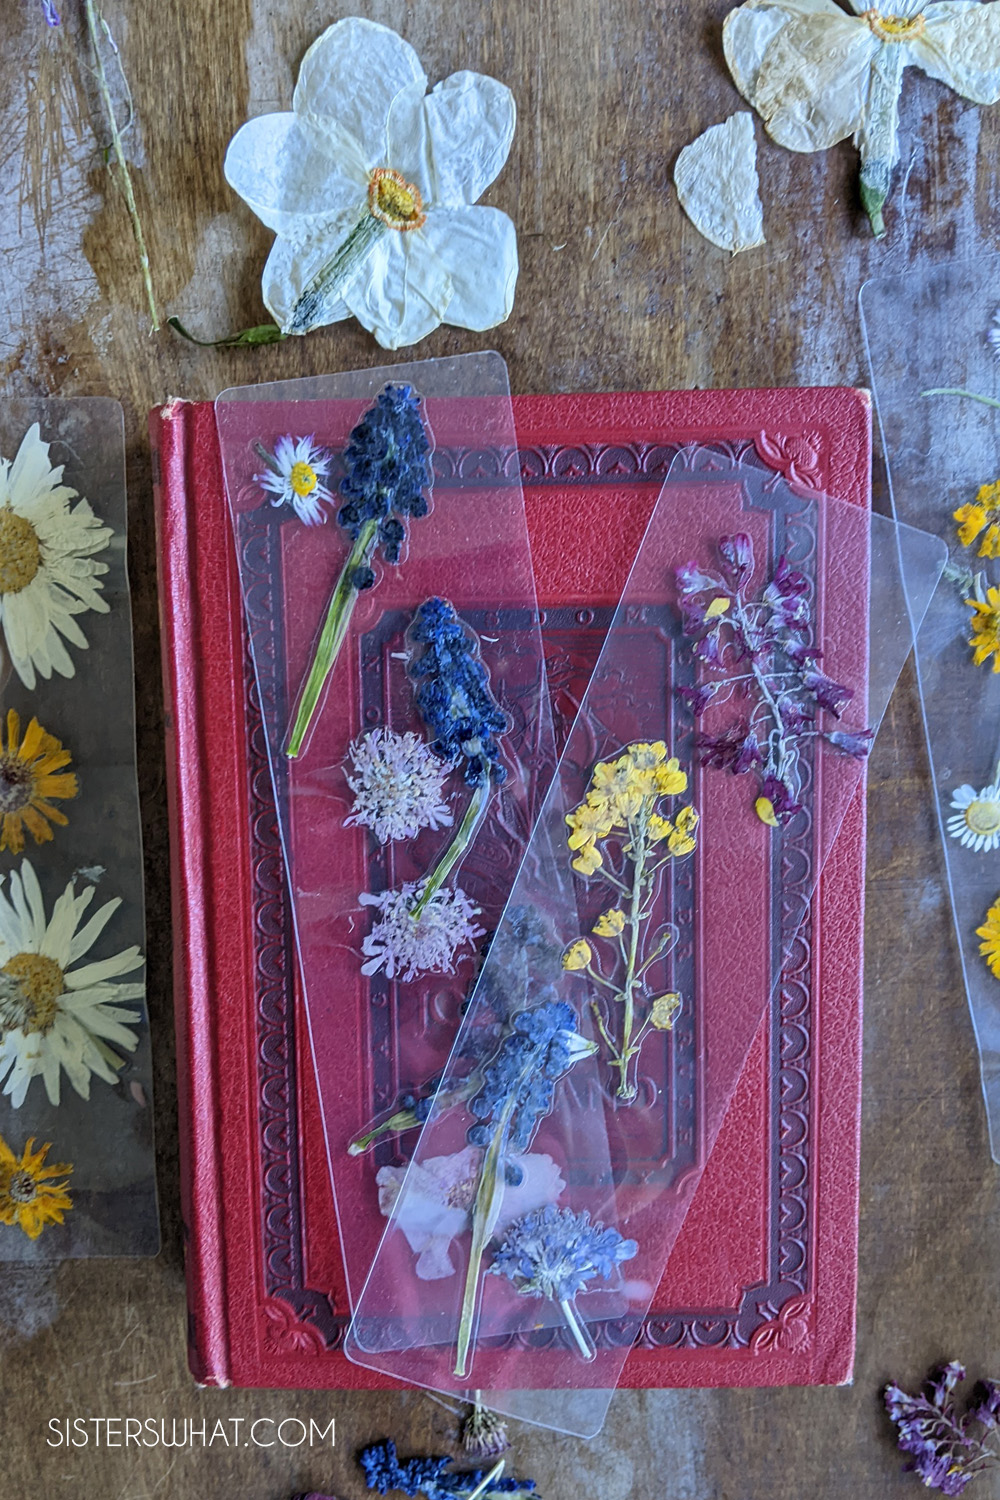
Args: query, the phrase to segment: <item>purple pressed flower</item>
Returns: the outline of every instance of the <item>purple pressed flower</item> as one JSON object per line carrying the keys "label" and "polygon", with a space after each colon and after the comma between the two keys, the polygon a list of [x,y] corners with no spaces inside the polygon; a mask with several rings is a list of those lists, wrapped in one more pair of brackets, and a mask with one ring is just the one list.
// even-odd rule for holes
{"label": "purple pressed flower", "polygon": [[1000,1424],[1000,1383],[987,1378],[978,1383],[973,1398],[977,1398],[975,1406],[970,1407],[970,1415],[986,1427],[993,1428]]}
{"label": "purple pressed flower", "polygon": [[[925,1386],[926,1394],[909,1395],[893,1382],[885,1387],[884,1400],[889,1417],[898,1428],[897,1446],[912,1458],[905,1468],[919,1476],[925,1487],[936,1489],[947,1496],[960,1495],[974,1475],[998,1461],[997,1453],[984,1441],[997,1426],[997,1415],[1000,1410],[1000,1385],[990,1380],[980,1382],[973,1394],[980,1399],[977,1405],[970,1404],[960,1416],[952,1398],[957,1384],[966,1378],[966,1370],[957,1362],[951,1362],[934,1371]],[[977,1425],[983,1429],[983,1436],[973,1430]]]}
{"label": "purple pressed flower", "polygon": [[698,635],[707,623],[706,614],[707,604],[698,598],[682,596],[679,603],[684,634],[691,636]]}
{"label": "purple pressed flower", "polygon": [[800,735],[814,720],[814,715],[808,712],[806,706],[791,696],[785,695],[778,699],[778,705],[787,733],[794,735]]}
{"label": "purple pressed flower", "polygon": [[834,731],[825,735],[826,740],[838,749],[851,756],[858,759],[865,759],[869,753],[873,736],[873,731],[866,729],[858,732]]}
{"label": "purple pressed flower", "polygon": [[732,725],[720,736],[699,735],[696,747],[703,752],[701,760],[702,765],[719,769],[731,769],[748,735],[749,727],[745,720]]}
{"label": "purple pressed flower", "polygon": [[806,594],[809,588],[808,580],[802,573],[790,568],[783,554],[777,563],[770,583],[764,592],[763,599],[772,604],[779,599],[785,599]]}
{"label": "purple pressed flower", "polygon": [[719,630],[714,630],[695,643],[693,649],[695,655],[708,664],[716,665],[721,662],[721,645],[720,634]]}
{"label": "purple pressed flower", "polygon": [[706,709],[715,694],[715,684],[710,683],[694,688],[683,686],[677,688],[677,695],[684,699],[693,715],[698,718]]}
{"label": "purple pressed flower", "polygon": [[801,804],[798,803],[789,787],[775,775],[769,775],[764,778],[761,789],[761,796],[771,804],[775,817],[779,820],[790,817],[801,810]]}
{"label": "purple pressed flower", "polygon": [[744,738],[735,755],[732,762],[732,769],[735,774],[742,774],[763,763],[765,757],[761,746],[755,733],[751,730]]}
{"label": "purple pressed flower", "polygon": [[853,697],[853,690],[837,683],[823,673],[815,670],[806,670],[802,675],[802,687],[812,695],[819,706],[839,718],[842,709]]}
{"label": "purple pressed flower", "polygon": [[46,24],[52,27],[61,25],[61,18],[52,0],[41,0],[41,7]]}
{"label": "purple pressed flower", "polygon": [[782,650],[792,664],[800,668],[806,667],[811,663],[822,658],[824,652],[808,646],[806,642],[797,637],[789,637],[782,641]]}
{"label": "purple pressed flower", "polygon": [[751,539],[747,534],[739,533],[721,538],[718,544],[718,548],[722,563],[724,577],[731,588],[737,591],[753,569],[754,557]]}
{"label": "purple pressed flower", "polygon": [[674,570],[678,588],[682,594],[698,593],[718,588],[720,584],[718,579],[700,571],[696,562],[692,561],[687,564]]}

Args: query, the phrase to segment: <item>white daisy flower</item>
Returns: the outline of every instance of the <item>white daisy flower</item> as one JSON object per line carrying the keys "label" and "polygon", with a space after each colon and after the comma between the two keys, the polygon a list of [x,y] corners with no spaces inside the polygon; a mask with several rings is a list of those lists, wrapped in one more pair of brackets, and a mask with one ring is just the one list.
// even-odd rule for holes
{"label": "white daisy flower", "polygon": [[300,69],[291,112],[265,115],[245,123],[230,143],[223,168],[230,184],[277,237],[263,274],[263,300],[285,334],[297,334],[354,316],[387,349],[414,344],[444,322],[480,332],[504,321],[511,312],[518,265],[515,227],[505,213],[476,203],[506,162],[514,133],[515,107],[512,91],[494,79],[469,71],[455,73],[427,93],[428,81],[415,50],[392,30],[361,17],[349,17],[328,28],[307,51]]}
{"label": "white daisy flower", "polygon": [[256,482],[270,494],[272,506],[291,505],[302,522],[307,525],[324,524],[328,518],[321,502],[334,503],[334,495],[322,481],[329,475],[331,457],[325,449],[315,444],[313,436],[296,438],[286,435],[277,440],[273,456],[259,445],[258,450],[268,468],[255,476]]}
{"label": "white daisy flower", "polygon": [[67,678],[75,675],[75,666],[62,637],[83,650],[89,645],[74,617],[88,610],[107,613],[109,606],[99,593],[108,565],[93,560],[93,555],[105,549],[114,533],[95,517],[88,501],[82,498],[72,510],[69,503],[78,492],[61,484],[63,468],[49,464],[49,445],[41,441],[38,423],[29,428],[13,461],[0,458],[0,619],[11,661],[28,690],[35,688],[36,672],[48,680],[54,671]]}
{"label": "white daisy flower", "polygon": [[50,920],[46,919],[44,901],[32,864],[24,859],[20,871],[11,872],[7,891],[0,889],[0,1079],[7,1078],[3,1091],[16,1109],[22,1105],[33,1077],[42,1077],[50,1104],[59,1104],[62,1069],[78,1095],[88,1100],[91,1074],[113,1084],[123,1061],[110,1044],[130,1052],[137,1046],[137,1013],[121,1003],[143,999],[144,984],[115,982],[118,976],[138,969],[144,961],[139,949],[133,946],[108,958],[79,965],[120,905],[119,898],[102,905],[84,926],[78,925],[94,898],[93,886],[77,894],[72,880],[55,902]]}
{"label": "white daisy flower", "polygon": [[971,785],[963,785],[956,790],[952,797],[951,806],[959,811],[946,821],[948,832],[964,846],[978,852],[988,852],[1000,847],[1000,783],[988,786],[977,792]]}
{"label": "white daisy flower", "polygon": [[412,838],[423,828],[435,829],[452,825],[452,814],[443,796],[443,784],[453,767],[435,755],[421,735],[410,732],[400,734],[388,729],[377,729],[354,741],[349,751],[353,769],[346,772],[347,783],[354,794],[353,814],[345,820],[345,826],[365,826],[374,833],[379,843]]}
{"label": "white daisy flower", "polygon": [[405,882],[401,888],[376,894],[362,893],[359,898],[360,905],[376,907],[381,916],[363,942],[361,951],[368,957],[360,972],[370,976],[382,968],[390,980],[398,976],[406,982],[423,973],[454,973],[456,951],[483,934],[484,930],[473,921],[481,913],[460,888],[443,888],[433,893],[418,921],[413,919],[412,909],[424,884],[420,882]]}

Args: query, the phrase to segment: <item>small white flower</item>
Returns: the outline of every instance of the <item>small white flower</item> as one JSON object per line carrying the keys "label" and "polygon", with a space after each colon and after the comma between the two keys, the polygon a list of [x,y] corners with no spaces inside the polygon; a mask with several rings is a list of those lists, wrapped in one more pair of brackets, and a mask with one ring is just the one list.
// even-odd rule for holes
{"label": "small white flower", "polygon": [[454,973],[456,951],[483,934],[484,930],[473,921],[481,913],[460,888],[441,888],[431,897],[418,920],[413,920],[412,909],[424,884],[420,882],[407,882],[398,890],[389,890],[378,894],[362,893],[359,898],[360,905],[376,907],[381,916],[363,942],[361,951],[368,957],[360,972],[370,976],[382,968],[391,980],[398,975],[407,982],[421,973]]}
{"label": "small white flower", "polygon": [[958,788],[952,797],[951,806],[959,811],[947,821],[948,832],[964,846],[978,852],[988,852],[1000,847],[1000,784],[988,786],[977,792],[971,785],[966,784]]}
{"label": "small white flower", "polygon": [[300,69],[291,112],[260,116],[241,127],[228,148],[224,169],[229,183],[277,237],[263,274],[263,300],[285,333],[297,334],[354,316],[388,349],[415,344],[443,321],[480,332],[502,322],[510,315],[518,267],[515,226],[503,212],[476,203],[506,162],[514,132],[515,108],[512,92],[494,79],[469,71],[455,73],[426,94],[428,81],[415,50],[390,29],[358,16],[331,25],[308,49]]}
{"label": "small white flower", "polygon": [[354,742],[349,750],[353,771],[346,771],[347,782],[354,795],[353,814],[345,820],[345,826],[363,825],[373,831],[379,843],[412,838],[423,828],[436,829],[452,825],[452,814],[443,796],[443,784],[453,767],[435,755],[421,735],[410,732],[400,734],[388,729],[376,729]]}
{"label": "small white flower", "polygon": [[36,672],[48,680],[54,671],[67,678],[75,675],[75,665],[62,638],[83,650],[89,645],[75,617],[88,610],[107,613],[109,606],[99,593],[108,565],[93,560],[93,554],[105,550],[114,532],[95,517],[88,501],[81,499],[72,510],[69,503],[78,492],[61,484],[63,468],[49,464],[49,445],[41,441],[38,423],[29,428],[13,461],[0,458],[0,619],[11,660],[26,688],[35,688]]}
{"label": "small white flower", "polygon": [[302,522],[307,525],[323,524],[328,520],[322,502],[333,503],[335,497],[323,481],[329,473],[331,459],[325,449],[315,444],[313,436],[296,438],[286,435],[277,440],[273,456],[274,466],[255,476],[256,482],[270,494],[272,506],[291,505]]}
{"label": "small white flower", "polygon": [[[377,1173],[380,1212],[386,1217],[393,1213],[406,1179],[405,1191],[397,1222],[417,1260],[414,1273],[421,1280],[438,1280],[454,1274],[455,1267],[450,1254],[450,1243],[470,1227],[472,1208],[478,1188],[483,1151],[467,1146],[455,1154],[433,1157],[401,1167],[385,1166]],[[505,1186],[494,1232],[497,1236],[526,1213],[556,1202],[566,1186],[557,1164],[545,1153],[510,1154],[509,1161],[521,1169],[522,1179],[516,1186]]]}
{"label": "small white flower", "polygon": [[0,1079],[6,1078],[5,1091],[15,1108],[21,1106],[33,1077],[42,1077],[50,1104],[59,1104],[61,1069],[81,1098],[88,1099],[91,1074],[113,1084],[123,1061],[108,1044],[133,1052],[138,1042],[133,1028],[140,1018],[120,1002],[140,1000],[145,992],[144,984],[111,982],[143,965],[141,950],[134,946],[106,959],[78,966],[122,902],[117,898],[103,905],[82,928],[79,924],[94,896],[93,886],[77,894],[72,880],[57,900],[47,921],[42,893],[30,861],[23,860],[20,872],[12,871],[7,892],[0,890]]}

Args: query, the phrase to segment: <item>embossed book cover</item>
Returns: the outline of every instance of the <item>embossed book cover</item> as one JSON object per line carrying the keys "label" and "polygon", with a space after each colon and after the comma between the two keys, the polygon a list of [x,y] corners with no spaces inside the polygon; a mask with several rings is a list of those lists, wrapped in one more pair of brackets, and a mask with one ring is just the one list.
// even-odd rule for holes
{"label": "embossed book cover", "polygon": [[[177,402],[152,414],[152,431],[159,455],[158,512],[163,642],[169,721],[177,1015],[192,1371],[204,1383],[278,1387],[331,1387],[387,1383],[347,1361],[341,1350],[349,1310],[312,1063],[298,988],[292,933],[256,684],[250,668],[213,408]],[[855,794],[793,949],[773,982],[772,999],[689,1213],[625,1371],[625,1383],[638,1386],[834,1383],[850,1379],[854,1332],[864,835],[864,785]],[[514,398],[514,413],[557,738],[565,737],[663,479],[680,445],[706,442],[795,486],[867,505],[870,467],[869,404],[863,392],[828,389]],[[345,980],[345,1036],[369,1037],[369,1046],[344,1046],[344,1066],[370,1117],[394,1104],[399,1084],[393,1047],[394,986],[383,974],[360,980],[354,970]],[[383,702],[393,634],[383,619],[362,640],[364,702]],[[435,484],[445,486],[467,459],[444,448],[435,454]],[[251,631],[269,630],[281,612],[250,592]],[[262,560],[275,541],[265,512],[256,532],[240,544]],[[427,1029],[451,1022],[458,1003],[443,984]],[[510,464],[511,455],[478,452],[477,465]]]}

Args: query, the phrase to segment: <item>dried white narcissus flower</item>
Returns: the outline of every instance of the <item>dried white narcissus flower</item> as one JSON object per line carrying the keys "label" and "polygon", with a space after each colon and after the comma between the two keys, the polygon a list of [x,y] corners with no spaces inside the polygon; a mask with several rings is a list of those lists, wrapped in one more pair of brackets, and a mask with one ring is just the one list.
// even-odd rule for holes
{"label": "dried white narcissus flower", "polygon": [[882,0],[850,0],[853,15],[831,0],[748,0],[727,16],[723,31],[724,55],[738,89],[761,116],[770,135],[782,146],[802,153],[823,150],[852,135],[861,155],[860,195],[876,236],[885,234],[882,212],[898,156],[898,109],[904,67],[915,66],[977,104],[992,104],[1000,100],[1000,4],[975,0]]}
{"label": "dried white narcissus flower", "polygon": [[764,244],[763,216],[756,162],[756,144],[751,114],[741,111],[722,124],[711,127],[681,151],[674,169],[674,177],[681,205],[699,232],[714,244],[734,254]]}

